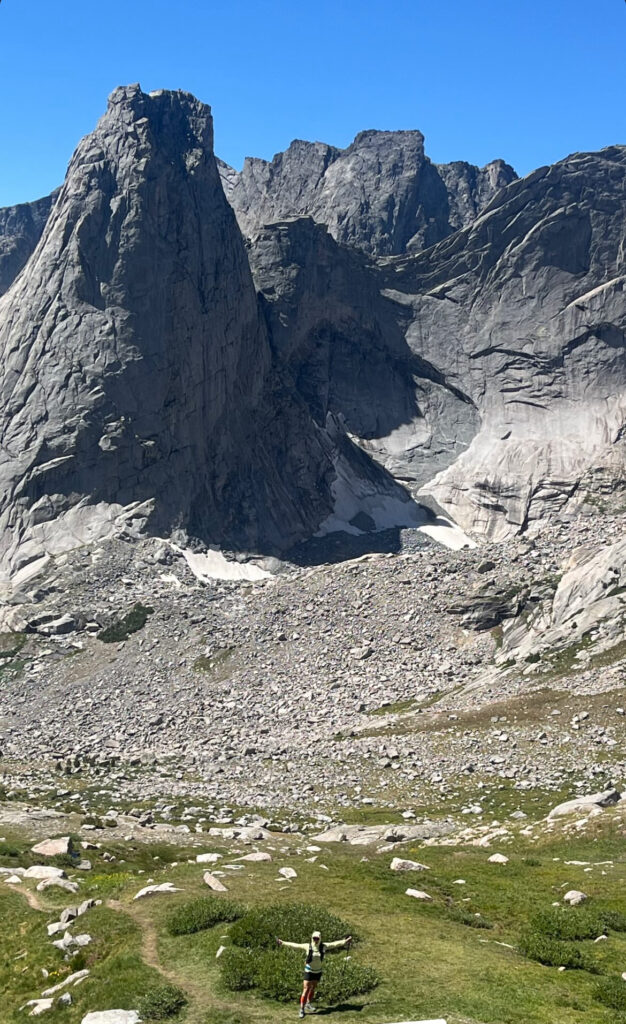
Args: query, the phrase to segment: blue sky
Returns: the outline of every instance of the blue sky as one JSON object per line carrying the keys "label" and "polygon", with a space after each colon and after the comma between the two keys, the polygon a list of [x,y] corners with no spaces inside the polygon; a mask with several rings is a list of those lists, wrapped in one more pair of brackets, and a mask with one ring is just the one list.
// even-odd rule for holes
{"label": "blue sky", "polygon": [[461,158],[479,164],[501,156],[523,173],[574,152],[626,141],[626,4],[621,0],[473,0],[228,0],[1,0],[0,21],[0,206],[37,198],[61,182],[74,147],[105,109],[107,95],[116,85],[139,81],[144,89],[184,88],[213,106],[217,154],[238,168],[247,154],[269,158],[296,137],[346,146],[360,129],[420,128],[426,136],[426,151],[437,163]]}

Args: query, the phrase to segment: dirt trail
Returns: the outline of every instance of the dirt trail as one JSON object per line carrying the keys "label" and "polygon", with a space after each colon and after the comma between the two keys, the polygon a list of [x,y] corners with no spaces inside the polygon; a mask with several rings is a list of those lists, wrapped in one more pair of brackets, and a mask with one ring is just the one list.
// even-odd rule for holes
{"label": "dirt trail", "polygon": [[124,904],[117,900],[111,899],[106,901],[106,906],[114,911],[128,914],[140,928],[142,936],[141,949],[141,956],[145,963],[159,971],[165,979],[184,989],[186,993],[194,1002],[202,997],[206,998],[206,988],[191,979],[163,966],[159,956],[158,945],[158,935],[156,927],[150,918],[142,912],[142,908],[136,908],[131,905]]}
{"label": "dirt trail", "polygon": [[17,887],[12,887],[12,891],[16,892],[22,895],[34,910],[45,912],[46,908],[43,907],[39,899],[35,893],[26,888],[21,888]]}

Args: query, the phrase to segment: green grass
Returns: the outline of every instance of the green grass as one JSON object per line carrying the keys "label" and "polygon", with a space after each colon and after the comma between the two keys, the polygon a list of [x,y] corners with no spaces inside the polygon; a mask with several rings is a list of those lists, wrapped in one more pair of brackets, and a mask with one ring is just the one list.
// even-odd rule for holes
{"label": "green grass", "polygon": [[245,907],[240,903],[232,900],[215,897],[202,897],[181,903],[170,911],[167,917],[167,930],[172,936],[191,934],[210,928],[219,923],[235,921],[245,915]]}
{"label": "green grass", "polygon": [[366,712],[366,714],[373,716],[379,716],[391,714],[398,714],[407,712],[413,710],[417,707],[417,702],[413,699],[409,699],[387,704],[373,710]]}
{"label": "green grass", "polygon": [[10,682],[21,674],[25,663],[24,659],[19,657],[21,651],[27,643],[28,637],[26,633],[0,632],[0,682]]}
{"label": "green grass", "polygon": [[209,656],[200,656],[194,661],[193,668],[198,672],[215,675],[219,679],[223,678],[226,674],[227,666],[235,651],[234,647],[220,649]]}
{"label": "green grass", "polygon": [[[366,1024],[441,1016],[455,1024],[615,1024],[614,993],[626,960],[626,933],[619,931],[626,918],[626,860],[620,827],[613,828],[614,812],[608,811],[594,822],[592,836],[547,835],[535,842],[520,836],[503,849],[511,859],[505,867],[488,863],[491,850],[469,846],[423,848],[418,843],[402,845],[401,855],[429,865],[417,884],[433,897],[429,904],[409,899],[404,890],[417,880],[388,870],[393,853],[377,854],[374,847],[325,846],[315,863],[281,853],[277,846],[292,850],[302,841],[287,838],[272,846],[273,863],[248,863],[242,871],[225,874],[228,896],[207,899],[248,904],[265,928],[267,946],[256,925],[250,933],[251,949],[267,949],[266,981],[274,996],[270,1001],[260,989],[227,991],[216,952],[221,944],[232,951],[240,923],[218,922],[191,934],[169,935],[167,917],[179,906],[207,896],[202,865],[188,863],[189,848],[106,842],[119,859],[109,865],[94,851],[94,874],[83,878],[80,895],[120,900],[117,911],[105,906],[89,911],[79,924],[95,938],[84,954],[92,977],[72,993],[75,1004],[62,1012],[66,1024],[79,1024],[88,1009],[137,1008],[142,997],[168,983],[183,992],[188,1002],[173,1019],[188,1024],[285,1024],[294,1018],[293,988],[299,981],[304,955],[273,947],[272,906],[279,905],[282,927],[294,929],[283,937],[305,941],[312,922],[298,916],[293,904],[316,904],[315,926],[332,933],[323,913],[339,919],[339,932],[356,931],[360,940],[352,961],[341,953],[331,958],[339,974],[335,988],[328,970],[319,991],[328,1006],[340,997],[349,965],[376,971],[380,985],[350,998],[340,1017],[343,1024]],[[6,993],[6,1024],[25,1019],[16,1008],[42,991],[41,966],[55,972],[49,985],[69,970],[45,936],[45,923],[59,914],[55,908],[75,901],[65,894],[43,893],[47,913],[31,910],[21,894],[0,888],[0,989]],[[584,951],[597,975],[583,969],[560,971],[524,956],[519,946],[528,932],[558,946],[556,960],[562,960],[564,949]],[[173,881],[182,893],[132,902],[132,897],[148,878]],[[555,794],[511,794],[503,794],[536,818]],[[581,908],[551,907],[570,888],[582,888],[590,898]],[[277,867],[293,863],[299,875],[290,885],[277,879]],[[564,861],[614,862],[587,871]],[[602,923],[607,940],[594,945],[591,936]],[[7,834],[7,847],[21,846],[17,836]],[[281,989],[288,1002],[275,998]]]}
{"label": "green grass", "polygon": [[[2,1017],[3,1024],[17,1024],[25,1018],[18,1008],[30,999],[39,997],[43,989],[52,986],[74,971],[86,967],[90,970],[90,977],[76,989],[71,989],[73,1005],[62,1012],[66,1024],[77,1024],[90,1009],[135,1009],[138,1002],[159,980],[159,973],[144,963],[140,955],[141,933],[129,917],[103,907],[95,908],[82,918],[80,931],[91,934],[94,941],[73,959],[66,963],[60,952],[53,947],[46,933],[46,922],[56,919],[54,912],[44,913],[30,908],[20,893],[0,892],[0,990],[4,993]],[[42,967],[50,973],[46,980],[42,975]],[[64,904],[70,902],[65,894]],[[55,1013],[48,1016],[55,1020]]]}
{"label": "green grass", "polygon": [[115,620],[97,634],[97,638],[104,643],[119,643],[127,640],[130,635],[142,629],[145,625],[150,615],[154,613],[154,608],[136,603],[129,612],[120,618]]}

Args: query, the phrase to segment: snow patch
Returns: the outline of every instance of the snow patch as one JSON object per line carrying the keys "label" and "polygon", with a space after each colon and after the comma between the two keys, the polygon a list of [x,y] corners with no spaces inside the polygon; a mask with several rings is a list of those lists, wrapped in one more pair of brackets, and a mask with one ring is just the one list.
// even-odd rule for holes
{"label": "snow patch", "polygon": [[[430,510],[417,503],[409,495],[385,493],[373,490],[367,483],[346,472],[342,466],[337,466],[337,477],[332,486],[334,501],[334,512],[322,522],[315,536],[322,537],[334,532],[342,531],[355,536],[361,536],[368,532],[377,532],[392,528],[415,528],[453,551],[468,547],[475,548],[476,544],[451,520],[441,515],[434,518]],[[354,523],[366,515],[371,521],[371,529],[365,530]]]}
{"label": "snow patch", "polygon": [[219,549],[211,549],[204,553],[195,553],[188,549],[182,549],[173,544],[173,548],[182,553],[193,574],[200,580],[204,582],[216,579],[234,581],[258,581],[270,577],[271,573],[250,562],[244,563],[233,561],[228,561]]}

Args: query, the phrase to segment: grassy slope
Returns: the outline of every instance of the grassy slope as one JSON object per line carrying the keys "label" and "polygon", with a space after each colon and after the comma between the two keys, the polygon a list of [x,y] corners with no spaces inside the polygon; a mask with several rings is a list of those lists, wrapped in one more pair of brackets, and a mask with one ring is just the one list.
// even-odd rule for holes
{"label": "grassy slope", "polygon": [[[501,942],[515,945],[520,929],[537,908],[548,906],[569,888],[583,888],[597,903],[626,911],[624,846],[622,835],[611,835],[608,816],[604,836],[585,839],[547,839],[526,848],[521,838],[505,850],[511,861],[504,867],[487,863],[491,850],[475,848],[403,848],[402,854],[429,864],[430,872],[397,876],[387,868],[391,855],[341,845],[323,850],[315,865],[276,851],[273,864],[251,864],[226,880],[231,894],[251,902],[301,899],[322,904],[352,923],[364,939],[355,955],[376,966],[384,981],[373,993],[341,1012],[341,1020],[368,1023],[444,1015],[451,1024],[469,1021],[490,1024],[610,1024],[621,1018],[592,1000],[593,976],[578,972],[560,972],[527,961]],[[118,847],[115,863],[98,862],[81,887],[81,897],[94,894],[114,903],[89,912],[74,931],[87,931],[95,937],[85,956],[92,976],[73,992],[74,1006],[43,1018],[63,1017],[67,1024],[78,1024],[87,1010],[136,1006],[139,995],[154,984],[160,973],[185,988],[191,1003],[180,1019],[187,1024],[206,1024],[209,1009],[238,1012],[244,1021],[288,1021],[294,1017],[294,1006],[273,1005],[248,994],[227,993],[221,989],[215,953],[228,929],[222,924],[205,933],[173,939],[164,932],[164,914],[177,900],[203,893],[202,867],[183,862],[174,868],[165,863],[182,852],[155,849]],[[66,969],[45,935],[45,923],[56,918],[54,908],[73,902],[69,894],[43,893],[47,914],[30,908],[21,894],[0,883],[0,990],[7,992],[6,1024],[25,1019],[16,1008],[60,977],[40,982],[40,967],[62,972]],[[626,959],[626,936],[611,934],[606,942],[591,946],[602,971],[622,973]],[[150,878],[173,880],[185,893],[132,902],[132,895]],[[492,930],[477,930],[448,919],[448,900],[492,921]],[[434,898],[433,904],[421,904],[403,895],[408,885],[426,889]],[[276,881],[276,870],[283,862],[295,866],[299,877],[290,885]],[[565,865],[564,860],[602,861],[611,859],[615,865],[585,868]],[[453,885],[456,878],[465,878],[466,886]]]}

